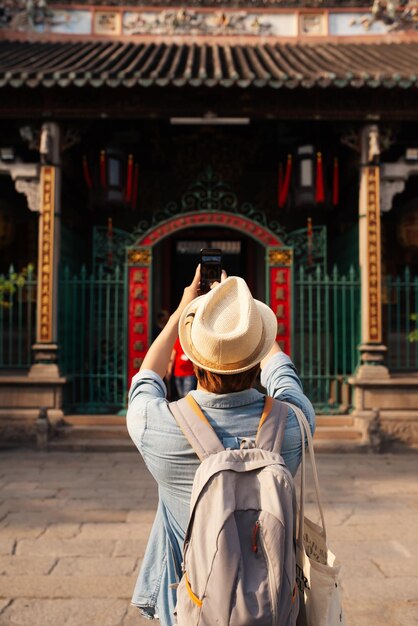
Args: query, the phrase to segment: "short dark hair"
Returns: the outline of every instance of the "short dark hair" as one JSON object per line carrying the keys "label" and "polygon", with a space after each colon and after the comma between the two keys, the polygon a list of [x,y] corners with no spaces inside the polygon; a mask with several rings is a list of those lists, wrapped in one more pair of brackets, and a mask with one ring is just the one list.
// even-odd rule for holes
{"label": "short dark hair", "polygon": [[194,365],[194,371],[198,381],[200,384],[206,391],[219,394],[231,393],[250,389],[253,385],[256,379],[260,369],[260,364],[258,363],[250,369],[240,373],[234,374],[220,374],[214,373]]}

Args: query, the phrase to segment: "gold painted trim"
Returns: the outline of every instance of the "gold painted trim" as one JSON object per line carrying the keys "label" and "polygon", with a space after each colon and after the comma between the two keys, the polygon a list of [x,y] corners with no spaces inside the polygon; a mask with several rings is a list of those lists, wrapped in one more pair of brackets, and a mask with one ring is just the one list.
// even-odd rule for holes
{"label": "gold painted trim", "polygon": [[132,249],[134,250],[129,250],[128,255],[128,263],[131,265],[144,265],[148,266],[151,264],[152,256],[151,251],[147,249]]}
{"label": "gold painted trim", "polygon": [[274,265],[277,266],[291,266],[293,263],[293,250],[282,250],[270,249],[268,255],[268,261],[270,266]]}
{"label": "gold painted trim", "polygon": [[40,192],[41,199],[40,208],[39,231],[38,276],[38,304],[37,343],[52,343],[53,294],[54,266],[53,262],[54,254],[55,188],[55,168],[50,166],[43,166],[41,169]]}
{"label": "gold painted trim", "polygon": [[367,257],[366,261],[368,292],[368,341],[373,342],[381,343],[382,339],[382,328],[381,309],[382,305],[381,282],[381,243],[380,220],[380,171],[378,166],[369,166],[366,172],[367,203],[366,208]]}

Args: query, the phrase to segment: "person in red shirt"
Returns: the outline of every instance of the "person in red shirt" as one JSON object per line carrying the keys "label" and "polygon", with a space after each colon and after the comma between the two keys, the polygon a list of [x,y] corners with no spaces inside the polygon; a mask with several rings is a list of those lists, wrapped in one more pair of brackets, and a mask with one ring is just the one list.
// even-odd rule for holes
{"label": "person in red shirt", "polygon": [[179,338],[177,338],[171,356],[166,376],[169,381],[173,374],[177,391],[180,398],[185,396],[190,391],[196,389],[197,381],[196,377],[194,373],[193,364],[186,355],[185,355],[180,343]]}

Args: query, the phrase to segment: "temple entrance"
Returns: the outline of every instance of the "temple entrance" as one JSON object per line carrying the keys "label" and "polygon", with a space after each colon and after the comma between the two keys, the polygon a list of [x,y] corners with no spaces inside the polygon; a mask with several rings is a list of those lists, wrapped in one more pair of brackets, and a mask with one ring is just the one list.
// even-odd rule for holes
{"label": "temple entrance", "polygon": [[95,228],[92,249],[93,262],[91,275],[84,267],[78,275],[67,268],[60,275],[60,365],[68,380],[65,403],[70,411],[107,413],[124,409],[131,377],[137,371],[156,332],[156,316],[163,308],[170,312],[177,306],[184,287],[192,278],[202,247],[220,247],[224,252],[224,266],[229,275],[239,275],[246,279],[255,297],[268,303],[277,316],[279,342],[296,364],[308,396],[320,411],[344,412],[351,403],[348,379],[357,366],[360,322],[360,284],[358,274],[353,267],[343,275],[336,267],[330,274],[327,270],[326,227],[320,226],[288,232],[276,221],[268,221],[267,217],[248,203],[240,204],[230,188],[207,169],[177,202],[172,202],[150,220],[143,219],[133,232],[114,229],[110,238],[107,228]]}
{"label": "temple entrance", "polygon": [[[233,270],[239,270],[249,282],[255,296],[267,302],[276,314],[278,321],[278,332],[277,339],[288,354],[291,348],[292,276],[292,249],[284,245],[278,236],[264,226],[240,214],[214,211],[202,211],[176,215],[145,233],[127,250],[129,303],[128,308],[128,381],[139,368],[152,338],[153,323],[156,315],[153,293],[156,275],[166,287],[161,292],[177,298],[192,275],[197,262],[201,242],[224,242],[227,249],[242,248],[242,254],[236,255],[227,252],[225,266],[228,271],[228,260]],[[183,271],[190,274],[184,276],[171,265],[173,258],[179,262]],[[161,299],[160,308],[169,301]],[[263,261],[257,264],[257,254]],[[257,245],[253,249],[249,239]],[[188,260],[187,249],[191,251]],[[258,248],[259,252],[250,253]]]}
{"label": "temple entrance", "polygon": [[191,281],[196,267],[200,259],[200,249],[209,247],[220,248],[223,253],[223,267],[229,275],[237,275],[242,277],[247,281],[254,296],[260,299],[265,299],[265,248],[246,235],[229,229],[203,227],[198,229],[186,229],[174,234],[155,246],[153,254],[153,308],[154,314],[161,310],[171,311],[175,308],[181,297],[184,287]]}

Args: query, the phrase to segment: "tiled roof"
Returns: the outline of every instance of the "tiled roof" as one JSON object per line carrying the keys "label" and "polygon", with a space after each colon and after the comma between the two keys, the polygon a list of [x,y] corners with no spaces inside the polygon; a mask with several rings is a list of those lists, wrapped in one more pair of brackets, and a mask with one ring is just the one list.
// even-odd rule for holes
{"label": "tiled roof", "polygon": [[332,87],[345,88],[378,87],[391,88],[396,87],[409,88],[418,84],[418,42],[342,43],[230,43],[128,43],[117,41],[44,42],[0,41],[0,87],[7,85],[18,87],[86,86],[133,87],[165,86],[248,87],[293,88]]}

